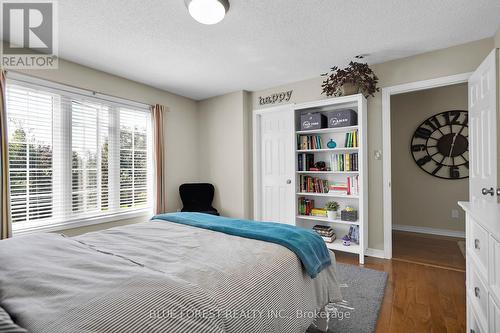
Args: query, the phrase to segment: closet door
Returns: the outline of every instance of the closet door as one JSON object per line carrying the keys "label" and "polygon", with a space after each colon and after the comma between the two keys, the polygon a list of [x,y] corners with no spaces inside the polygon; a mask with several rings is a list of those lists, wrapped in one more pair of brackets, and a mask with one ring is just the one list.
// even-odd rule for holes
{"label": "closet door", "polygon": [[494,49],[472,75],[469,80],[469,109],[470,165],[470,201],[475,203],[486,202],[496,203],[500,194],[498,182],[498,135],[497,131],[498,121],[498,49]]}
{"label": "closet door", "polygon": [[254,154],[254,179],[255,219],[264,221],[277,222],[288,224],[294,224],[295,216],[294,199],[295,195],[294,180],[294,144],[295,140],[294,133],[294,110],[292,104],[269,109],[256,111],[254,118]]}

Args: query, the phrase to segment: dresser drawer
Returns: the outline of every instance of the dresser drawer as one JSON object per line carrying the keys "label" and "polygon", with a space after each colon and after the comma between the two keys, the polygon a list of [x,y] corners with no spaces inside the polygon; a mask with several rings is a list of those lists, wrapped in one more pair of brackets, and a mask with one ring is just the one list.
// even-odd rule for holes
{"label": "dresser drawer", "polygon": [[470,276],[470,281],[468,281],[468,296],[472,305],[472,308],[474,308],[478,318],[481,323],[487,323],[488,316],[489,296],[487,287],[480,277],[479,273],[475,265],[471,263],[470,267],[471,269]]}
{"label": "dresser drawer", "polygon": [[489,318],[489,322],[490,332],[500,332],[500,308],[493,299],[493,298],[490,297]]}
{"label": "dresser drawer", "polygon": [[467,314],[468,320],[468,333],[487,333],[486,328],[483,329],[483,327],[487,327],[482,324],[481,324],[476,313],[475,312],[473,308],[468,309],[468,316]]}
{"label": "dresser drawer", "polygon": [[489,278],[490,289],[497,304],[500,304],[500,242],[490,235],[490,239],[489,244],[490,246],[489,261],[490,259],[489,270],[490,275]]}
{"label": "dresser drawer", "polygon": [[467,244],[467,252],[476,262],[480,271],[485,279],[488,279],[488,269],[489,248],[488,246],[489,236],[488,232],[477,223],[473,219],[469,217],[469,227],[470,235],[468,235]]}

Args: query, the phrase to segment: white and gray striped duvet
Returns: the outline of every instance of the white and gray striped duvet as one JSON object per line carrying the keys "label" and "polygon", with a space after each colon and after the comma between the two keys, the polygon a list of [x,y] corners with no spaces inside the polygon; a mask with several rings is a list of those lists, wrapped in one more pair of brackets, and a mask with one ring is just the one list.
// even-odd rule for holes
{"label": "white and gray striped duvet", "polygon": [[181,333],[202,332],[303,333],[311,323],[315,312],[326,304],[341,299],[335,271],[335,261],[332,255],[333,265],[322,271],[316,279],[311,279],[304,271],[298,258],[294,253],[282,246],[173,223],[153,221],[91,233],[72,238],[54,234],[43,234],[24,236],[0,242],[0,304],[19,325],[34,333],[83,332],[156,332]]}

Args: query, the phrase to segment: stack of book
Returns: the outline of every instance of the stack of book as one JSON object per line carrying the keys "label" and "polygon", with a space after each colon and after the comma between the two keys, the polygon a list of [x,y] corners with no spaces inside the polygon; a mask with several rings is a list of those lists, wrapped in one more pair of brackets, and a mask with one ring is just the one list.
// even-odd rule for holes
{"label": "stack of book", "polygon": [[311,215],[313,210],[314,210],[314,200],[312,199],[307,199],[304,197],[299,197],[298,200],[298,213],[301,215]]}
{"label": "stack of book", "polygon": [[331,182],[329,186],[329,193],[348,195],[359,195],[359,176],[357,175],[355,176],[350,176],[346,178],[346,182]]}
{"label": "stack of book", "polygon": [[336,236],[332,228],[328,226],[319,225],[315,225],[312,229],[322,237],[324,241],[328,243],[332,243],[336,238]]}
{"label": "stack of book", "polygon": [[300,192],[307,193],[328,193],[329,191],[329,184],[328,180],[326,180],[309,176],[301,175],[300,174],[299,180],[300,188]]}
{"label": "stack of book", "polygon": [[313,135],[315,136],[298,136],[297,141],[299,151],[300,150],[321,149],[324,147],[321,136],[317,135]]}
{"label": "stack of book", "polygon": [[323,217],[327,217],[327,213],[326,209],[314,208],[311,210],[311,214],[312,216]]}
{"label": "stack of book", "polygon": [[354,148],[358,147],[358,135],[357,131],[353,131],[355,132],[348,132],[346,133],[345,142],[345,147],[348,148]]}
{"label": "stack of book", "polygon": [[312,168],[314,168],[314,154],[307,154],[303,153],[298,155],[298,171],[308,171]]}
{"label": "stack of book", "polygon": [[358,153],[354,153],[350,154],[330,154],[330,165],[332,171],[358,171]]}

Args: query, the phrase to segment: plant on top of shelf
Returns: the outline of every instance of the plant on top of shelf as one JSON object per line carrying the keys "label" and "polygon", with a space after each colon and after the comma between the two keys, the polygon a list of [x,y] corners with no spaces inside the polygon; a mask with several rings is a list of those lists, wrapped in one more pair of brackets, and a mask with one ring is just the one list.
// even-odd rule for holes
{"label": "plant on top of shelf", "polygon": [[325,208],[327,210],[327,214],[328,218],[332,220],[336,218],[337,216],[337,212],[340,206],[338,202],[334,201],[330,201],[326,203]]}
{"label": "plant on top of shelf", "polygon": [[[326,94],[326,96],[344,96],[358,93],[362,93],[367,98],[380,90],[377,86],[378,78],[367,63],[362,63],[355,61],[351,61],[347,67],[341,70],[338,66],[331,67],[331,73],[321,74],[326,78],[323,82],[322,87],[323,89],[322,94]],[[363,56],[356,56],[355,59],[363,59]]]}

